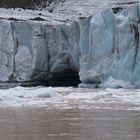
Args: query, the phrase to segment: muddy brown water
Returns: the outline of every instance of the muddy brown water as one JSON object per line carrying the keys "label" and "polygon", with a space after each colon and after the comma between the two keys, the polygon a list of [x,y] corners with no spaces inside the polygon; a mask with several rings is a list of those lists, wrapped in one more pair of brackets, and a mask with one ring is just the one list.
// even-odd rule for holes
{"label": "muddy brown water", "polygon": [[18,107],[16,108],[7,108],[3,107],[5,108],[0,108],[0,140],[140,140],[140,111],[130,110],[120,110],[98,109],[77,109],[79,108],[71,109],[47,109],[46,107],[38,108],[29,107],[25,108]]}

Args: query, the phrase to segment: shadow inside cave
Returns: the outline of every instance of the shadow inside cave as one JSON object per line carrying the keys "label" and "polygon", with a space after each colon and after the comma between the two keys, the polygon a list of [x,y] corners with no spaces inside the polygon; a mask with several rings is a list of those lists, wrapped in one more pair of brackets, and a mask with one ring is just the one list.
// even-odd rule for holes
{"label": "shadow inside cave", "polygon": [[52,86],[57,87],[55,86],[64,87],[69,86],[78,87],[78,86],[81,82],[79,78],[79,76],[78,72],[70,70],[66,70],[60,73],[57,73],[53,74],[52,79],[51,77],[48,81],[48,85],[51,86]]}

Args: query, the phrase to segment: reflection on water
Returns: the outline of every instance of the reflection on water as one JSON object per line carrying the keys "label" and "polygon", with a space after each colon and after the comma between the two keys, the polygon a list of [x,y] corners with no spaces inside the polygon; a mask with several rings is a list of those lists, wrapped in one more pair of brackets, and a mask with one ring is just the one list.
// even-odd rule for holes
{"label": "reflection on water", "polygon": [[89,109],[66,109],[60,110],[62,109],[57,109],[37,108],[33,108],[0,108],[0,140],[140,140],[140,111],[130,110],[109,110],[101,109],[103,110]]}

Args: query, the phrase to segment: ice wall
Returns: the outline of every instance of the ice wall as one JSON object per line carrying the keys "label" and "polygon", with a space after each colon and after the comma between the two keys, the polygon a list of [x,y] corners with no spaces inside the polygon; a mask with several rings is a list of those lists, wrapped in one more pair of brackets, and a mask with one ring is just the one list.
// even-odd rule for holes
{"label": "ice wall", "polygon": [[57,76],[65,74],[66,77],[68,71],[79,72],[79,76],[82,83],[80,87],[123,87],[127,88],[132,87],[140,87],[140,61],[139,63],[140,55],[140,45],[139,41],[140,23],[139,25],[140,17],[140,5],[136,4],[120,10],[114,9],[101,10],[93,16],[87,17],[82,17],[77,21],[67,24],[61,24],[57,25],[51,24],[46,24],[45,22],[27,21],[17,21],[0,19],[0,80],[1,82],[10,81],[28,82],[29,81],[46,81]]}
{"label": "ice wall", "polygon": [[6,81],[17,81],[21,82],[34,81],[46,81],[54,76],[54,74],[58,74],[68,70],[70,70],[78,72],[79,68],[79,58],[80,54],[79,45],[79,40],[80,34],[79,29],[79,25],[76,21],[69,25],[50,25],[34,22],[22,21],[18,21],[0,20],[0,35],[1,33],[0,40],[0,78],[1,82]]}
{"label": "ice wall", "polygon": [[[83,18],[80,25],[82,34],[89,34],[85,36],[81,35],[80,44],[85,44],[80,46],[81,50],[85,50],[80,60],[80,70],[79,74],[82,82],[81,86],[88,86],[95,87],[93,86],[112,87],[130,87],[134,86],[136,87],[140,87],[140,79],[139,75],[140,71],[140,64],[139,60],[140,58],[140,54],[139,47],[140,49],[139,38],[139,26],[140,28],[139,19],[140,19],[139,15],[139,11],[140,5],[134,5],[127,8],[115,14],[114,15],[113,10],[110,9],[102,11],[92,17],[90,21],[86,19],[87,24],[83,24]],[[84,31],[86,27],[88,29],[85,31]],[[85,18],[84,21],[85,23]]]}

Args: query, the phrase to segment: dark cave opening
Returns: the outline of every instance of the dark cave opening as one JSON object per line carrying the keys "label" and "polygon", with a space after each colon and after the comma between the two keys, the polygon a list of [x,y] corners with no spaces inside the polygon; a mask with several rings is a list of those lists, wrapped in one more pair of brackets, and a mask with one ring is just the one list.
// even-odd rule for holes
{"label": "dark cave opening", "polygon": [[66,70],[60,73],[55,73],[51,74],[51,77],[47,80],[39,80],[35,79],[31,81],[22,81],[24,82],[14,81],[0,82],[0,89],[6,89],[16,87],[16,86],[29,87],[43,86],[50,87],[48,86],[57,87],[66,87],[70,86],[74,87],[78,87],[78,86],[81,82],[79,78],[79,76],[78,72],[71,70]]}
{"label": "dark cave opening", "polygon": [[48,85],[50,86],[52,86],[57,87],[55,86],[64,87],[69,86],[78,87],[79,83],[81,83],[81,81],[80,81],[78,72],[71,70],[66,70],[60,73],[55,73],[51,76],[53,77],[48,80]]}

